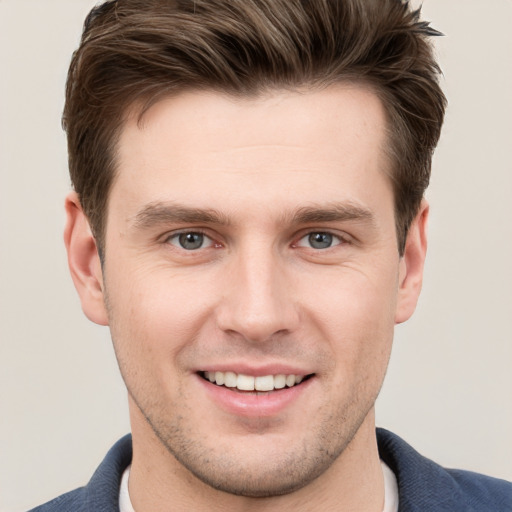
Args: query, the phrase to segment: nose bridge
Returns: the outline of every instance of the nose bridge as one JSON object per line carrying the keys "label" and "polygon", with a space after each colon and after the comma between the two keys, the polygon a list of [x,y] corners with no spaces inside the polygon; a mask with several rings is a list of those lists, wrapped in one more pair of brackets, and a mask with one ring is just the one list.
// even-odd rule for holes
{"label": "nose bridge", "polygon": [[219,325],[222,330],[236,332],[249,341],[264,341],[279,333],[291,331],[295,328],[297,320],[297,314],[290,287],[287,284],[281,255],[270,245],[262,241],[254,243],[238,251],[231,264],[230,272],[226,277],[226,290],[219,314]]}

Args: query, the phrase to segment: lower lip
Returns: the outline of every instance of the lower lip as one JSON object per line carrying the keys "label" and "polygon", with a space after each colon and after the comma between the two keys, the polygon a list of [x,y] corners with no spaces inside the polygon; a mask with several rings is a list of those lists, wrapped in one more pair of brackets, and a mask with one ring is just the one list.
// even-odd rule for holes
{"label": "lower lip", "polygon": [[314,380],[314,376],[293,387],[260,394],[234,391],[233,388],[229,388],[211,383],[197,375],[198,380],[210,398],[214,402],[227,412],[234,415],[249,417],[269,417],[274,416],[282,412],[298,400],[311,386]]}

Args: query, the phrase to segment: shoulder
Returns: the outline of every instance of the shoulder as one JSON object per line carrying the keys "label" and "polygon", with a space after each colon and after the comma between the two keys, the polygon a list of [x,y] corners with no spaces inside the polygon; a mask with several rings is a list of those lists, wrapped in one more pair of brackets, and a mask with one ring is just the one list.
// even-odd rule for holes
{"label": "shoulder", "polygon": [[512,483],[507,481],[472,472],[452,469],[448,469],[447,471],[460,490],[462,495],[466,496],[470,504],[474,506],[476,510],[487,510],[485,509],[476,507],[478,505],[482,507],[490,504],[494,506],[496,511],[512,511]]}
{"label": "shoulder", "polygon": [[74,512],[83,512],[86,501],[85,494],[85,490],[83,487],[62,495],[44,504],[30,510],[29,512],[68,512],[72,510]]}
{"label": "shoulder", "polygon": [[43,505],[37,507],[28,512],[115,512],[120,509],[118,504],[121,479],[124,471],[131,463],[132,453],[132,445],[131,436],[127,435],[117,442],[109,451],[87,485],[62,495]]}
{"label": "shoulder", "polygon": [[377,435],[380,457],[395,473],[399,488],[400,511],[407,512],[438,512],[442,511],[459,512],[512,512],[512,483],[502,480],[471,472],[444,468],[420,454],[398,436],[382,429],[377,429]]}

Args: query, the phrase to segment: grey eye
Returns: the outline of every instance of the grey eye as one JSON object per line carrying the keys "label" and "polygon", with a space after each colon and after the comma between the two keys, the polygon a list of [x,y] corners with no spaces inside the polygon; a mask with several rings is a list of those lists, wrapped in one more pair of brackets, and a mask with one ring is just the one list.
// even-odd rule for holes
{"label": "grey eye", "polygon": [[178,241],[181,247],[187,250],[192,250],[199,249],[203,245],[204,237],[201,233],[183,233],[179,235]]}
{"label": "grey eye", "polygon": [[169,243],[181,249],[184,249],[188,251],[192,251],[213,245],[211,239],[205,235],[199,232],[182,232],[171,236],[168,240]]}
{"label": "grey eye", "polygon": [[333,240],[334,238],[332,234],[328,233],[320,232],[315,233],[310,233],[308,236],[308,242],[311,247],[315,249],[325,249],[331,247],[333,244]]}
{"label": "grey eye", "polygon": [[300,239],[295,246],[308,248],[318,250],[323,250],[335,247],[342,244],[346,243],[346,239],[339,235],[334,234],[329,232],[318,231],[314,231],[307,234]]}

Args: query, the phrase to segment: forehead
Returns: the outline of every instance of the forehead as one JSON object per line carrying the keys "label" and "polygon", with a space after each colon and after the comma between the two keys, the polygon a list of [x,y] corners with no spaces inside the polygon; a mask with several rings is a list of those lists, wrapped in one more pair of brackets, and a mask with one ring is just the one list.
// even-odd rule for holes
{"label": "forehead", "polygon": [[142,137],[153,140],[157,133],[165,136],[163,130],[169,130],[169,134],[178,127],[174,134],[180,142],[198,143],[196,136],[200,133],[206,136],[199,143],[219,148],[223,143],[244,145],[251,141],[274,144],[296,142],[306,149],[314,144],[317,148],[321,138],[329,145],[332,138],[332,128],[336,128],[347,142],[350,136],[357,137],[365,136],[368,129],[368,122],[372,122],[378,131],[386,128],[385,112],[381,100],[368,84],[360,83],[341,83],[324,88],[307,88],[288,90],[274,89],[252,96],[238,96],[211,90],[201,91],[187,90],[172,96],[163,98],[144,111],[132,109],[122,131],[122,139],[127,141],[129,147],[131,136],[142,142]]}
{"label": "forehead", "polygon": [[343,196],[364,188],[366,196],[372,196],[368,173],[378,171],[380,177],[375,183],[375,193],[379,193],[379,181],[387,180],[388,163],[384,149],[386,141],[386,121],[383,106],[377,95],[367,88],[345,84],[314,91],[275,91],[253,98],[237,98],[215,92],[185,92],[154,104],[140,119],[134,113],[127,121],[121,133],[118,150],[118,170],[112,193],[114,203],[116,195],[136,207],[149,202],[187,199],[196,203],[194,207],[226,207],[237,198],[244,198],[248,207],[251,201],[274,200],[284,207],[306,206],[296,203],[344,200]]}

